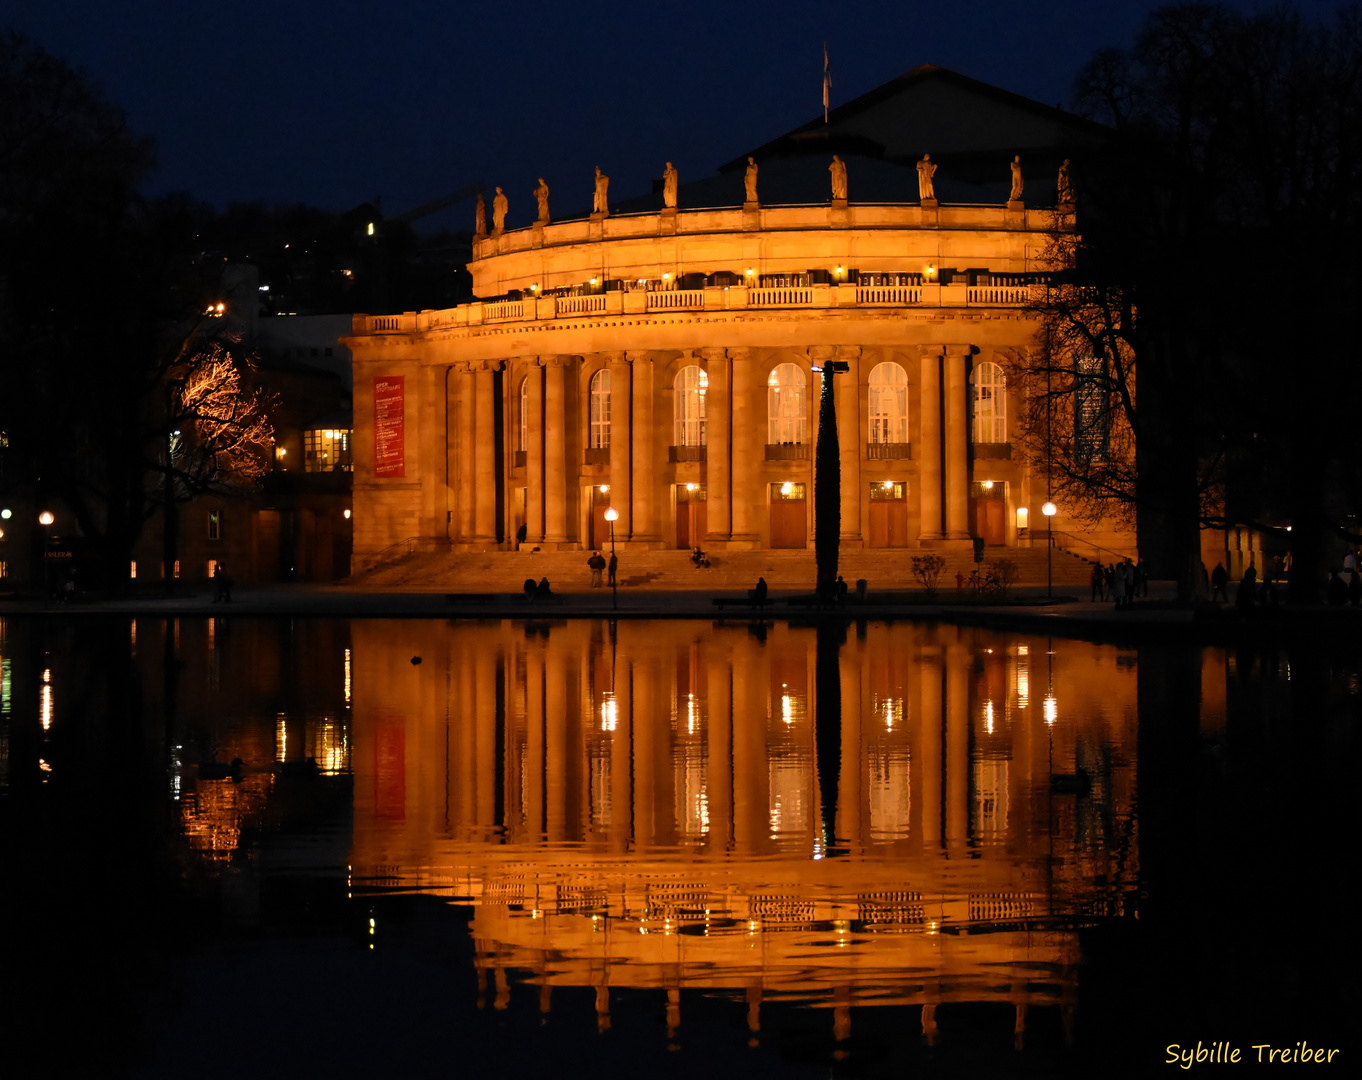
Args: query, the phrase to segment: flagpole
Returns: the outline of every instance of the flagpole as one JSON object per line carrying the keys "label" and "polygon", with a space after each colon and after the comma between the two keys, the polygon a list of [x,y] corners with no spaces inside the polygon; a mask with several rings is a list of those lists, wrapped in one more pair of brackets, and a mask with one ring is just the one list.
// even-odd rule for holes
{"label": "flagpole", "polygon": [[830,70],[826,42],[823,47],[824,55],[823,92],[823,101],[825,117],[825,126],[828,122],[829,105],[830,91]]}

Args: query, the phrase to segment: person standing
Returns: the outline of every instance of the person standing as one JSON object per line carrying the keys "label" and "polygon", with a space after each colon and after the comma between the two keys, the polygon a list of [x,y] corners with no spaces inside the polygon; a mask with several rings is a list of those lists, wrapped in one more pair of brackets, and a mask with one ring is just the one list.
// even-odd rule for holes
{"label": "person standing", "polygon": [[1125,576],[1121,565],[1111,567],[1110,587],[1115,606],[1118,610],[1124,607],[1126,594],[1125,587]]}
{"label": "person standing", "polygon": [[1105,601],[1104,580],[1103,569],[1100,562],[1094,564],[1091,579],[1091,602]]}
{"label": "person standing", "polygon": [[587,561],[587,564],[591,572],[590,583],[590,587],[595,588],[601,587],[602,581],[602,571],[606,568],[606,563],[600,553],[594,551]]}
{"label": "person standing", "polygon": [[608,565],[608,585],[613,588],[617,587],[617,575],[618,561],[616,553],[612,550]]}
{"label": "person standing", "polygon": [[1217,563],[1211,574],[1212,598],[1213,602],[1218,595],[1228,603],[1227,585],[1228,575],[1221,561]]}

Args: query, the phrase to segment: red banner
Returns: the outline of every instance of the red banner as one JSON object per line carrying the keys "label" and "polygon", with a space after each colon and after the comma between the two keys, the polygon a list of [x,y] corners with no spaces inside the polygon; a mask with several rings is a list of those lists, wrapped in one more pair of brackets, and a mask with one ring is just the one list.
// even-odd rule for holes
{"label": "red banner", "polygon": [[404,376],[383,376],[374,378],[374,421],[375,443],[374,473],[376,477],[405,477],[404,432]]}

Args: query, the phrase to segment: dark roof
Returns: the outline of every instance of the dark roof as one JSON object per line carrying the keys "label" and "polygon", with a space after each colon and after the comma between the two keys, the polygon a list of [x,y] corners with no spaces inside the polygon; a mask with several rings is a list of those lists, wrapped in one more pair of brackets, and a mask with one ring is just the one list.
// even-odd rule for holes
{"label": "dark roof", "polygon": [[924,64],[830,111],[826,124],[822,115],[722,165],[718,171],[726,173],[744,169],[749,154],[760,163],[777,157],[812,155],[829,157],[834,153],[905,160],[914,159],[924,153],[963,160],[976,156],[993,160],[1003,154],[1043,154],[1048,158],[1103,139],[1110,130],[1094,121],[932,64]]}

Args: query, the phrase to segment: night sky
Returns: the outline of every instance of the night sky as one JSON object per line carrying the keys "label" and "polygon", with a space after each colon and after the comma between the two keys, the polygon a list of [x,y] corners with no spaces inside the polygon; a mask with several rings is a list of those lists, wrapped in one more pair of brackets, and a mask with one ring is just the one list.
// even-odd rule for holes
{"label": "night sky", "polygon": [[[159,162],[148,191],[186,190],[220,206],[232,201],[303,202],[339,211],[380,195],[390,216],[478,181],[507,189],[512,228],[530,223],[539,175],[552,187],[555,216],[589,209],[593,165],[611,175],[611,202],[645,191],[670,158],[686,181],[820,114],[823,41],[833,63],[833,107],[923,63],[934,63],[1050,104],[1068,105],[1074,73],[1098,47],[1129,44],[1155,2],[971,0],[953,5],[863,2],[568,4],[467,4],[446,0],[203,3],[199,0],[7,0],[0,20],[74,66],[128,113],[133,130],[156,138]],[[465,205],[421,223],[467,227],[472,207]],[[1297,8],[1314,17],[1334,11],[1332,0],[1302,0]],[[1263,4],[1233,0],[1230,7],[1257,11]]]}

